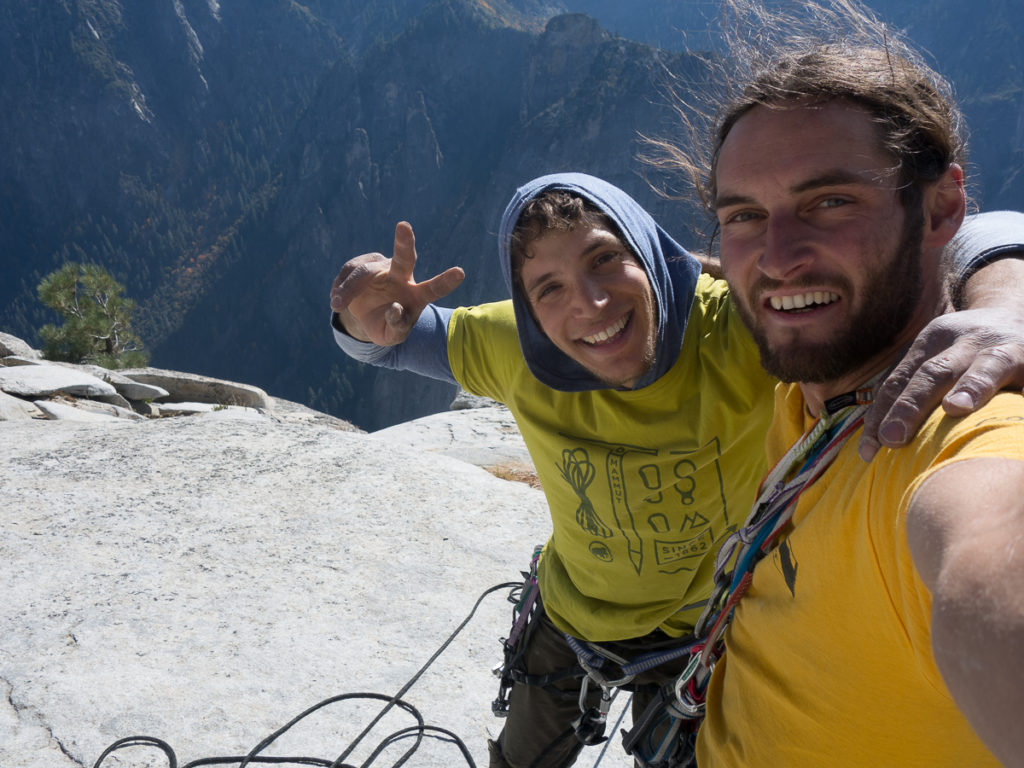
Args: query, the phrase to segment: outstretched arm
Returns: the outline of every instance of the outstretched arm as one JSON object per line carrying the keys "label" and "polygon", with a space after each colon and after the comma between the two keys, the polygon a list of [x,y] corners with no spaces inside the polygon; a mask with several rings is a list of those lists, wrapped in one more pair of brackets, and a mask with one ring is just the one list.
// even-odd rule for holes
{"label": "outstretched arm", "polygon": [[333,282],[330,295],[331,310],[337,315],[337,323],[353,338],[383,346],[393,346],[403,342],[427,305],[453,291],[462,281],[464,273],[460,267],[453,267],[421,283],[415,281],[413,273],[417,257],[413,229],[408,222],[400,222],[396,225],[393,255],[390,259],[379,253],[364,254],[348,261]]}
{"label": "outstretched arm", "polygon": [[859,448],[861,457],[869,461],[882,444],[896,449],[909,441],[933,409],[940,404],[951,415],[963,415],[983,406],[999,389],[1024,387],[1024,213],[1002,212],[977,215],[966,221],[950,248],[954,251],[951,292],[959,299],[958,311],[935,318],[922,332],[876,394],[875,403],[867,414]]}
{"label": "outstretched arm", "polygon": [[936,472],[916,493],[909,506],[907,517],[908,541],[917,570],[932,596],[931,635],[936,663],[956,704],[988,747],[1006,766],[1024,766],[1024,730],[1020,726],[1020,714],[1024,709],[1024,591],[1020,590],[1024,580],[1024,460],[977,458],[954,463]]}

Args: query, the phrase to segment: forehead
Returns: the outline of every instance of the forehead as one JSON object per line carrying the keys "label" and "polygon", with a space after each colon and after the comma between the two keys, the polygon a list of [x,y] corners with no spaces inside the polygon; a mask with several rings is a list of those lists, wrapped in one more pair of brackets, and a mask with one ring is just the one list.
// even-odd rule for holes
{"label": "forehead", "polygon": [[533,263],[536,268],[536,262],[563,262],[568,263],[577,259],[596,249],[613,246],[626,247],[618,235],[605,226],[581,223],[569,230],[557,229],[549,230],[531,241],[526,248],[527,257],[523,265],[524,272]]}
{"label": "forehead", "polygon": [[717,204],[737,191],[764,182],[795,184],[823,175],[849,175],[877,185],[891,177],[895,162],[883,145],[881,129],[865,109],[845,101],[833,101],[820,105],[795,105],[791,107],[754,107],[736,122],[721,146],[715,171]]}

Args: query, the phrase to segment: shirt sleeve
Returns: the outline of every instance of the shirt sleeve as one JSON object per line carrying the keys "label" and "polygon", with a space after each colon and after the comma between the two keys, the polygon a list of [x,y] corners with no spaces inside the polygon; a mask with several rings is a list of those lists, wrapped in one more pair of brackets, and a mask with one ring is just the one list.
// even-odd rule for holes
{"label": "shirt sleeve", "polygon": [[962,295],[967,280],[979,269],[1001,258],[1024,255],[1024,214],[1012,211],[995,211],[968,216],[949,246],[952,259],[951,272],[952,291],[955,306],[959,307],[958,297]]}
{"label": "shirt sleeve", "polygon": [[350,357],[361,362],[389,369],[411,371],[435,379],[453,384],[457,384],[449,362],[447,344],[448,324],[454,310],[430,304],[425,308],[405,341],[400,344],[386,347],[360,341],[347,334],[340,325],[336,315],[332,315],[331,323],[336,343]]}

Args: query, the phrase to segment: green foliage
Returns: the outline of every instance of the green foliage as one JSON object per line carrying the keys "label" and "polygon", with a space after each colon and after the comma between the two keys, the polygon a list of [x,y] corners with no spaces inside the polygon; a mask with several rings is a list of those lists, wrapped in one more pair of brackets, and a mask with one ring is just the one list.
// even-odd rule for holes
{"label": "green foliage", "polygon": [[107,271],[97,265],[69,262],[42,279],[37,288],[39,299],[65,319],[62,326],[47,324],[39,330],[45,358],[76,363],[88,362],[110,368],[145,366],[149,359],[139,338],[131,329],[131,318],[136,303],[122,295],[124,289]]}

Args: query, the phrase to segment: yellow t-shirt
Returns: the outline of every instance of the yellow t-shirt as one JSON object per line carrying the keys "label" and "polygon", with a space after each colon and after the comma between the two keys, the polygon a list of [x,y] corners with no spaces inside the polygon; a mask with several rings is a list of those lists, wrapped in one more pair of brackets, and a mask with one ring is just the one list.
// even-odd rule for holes
{"label": "yellow t-shirt", "polygon": [[[858,432],[851,437],[827,472],[800,497],[787,537],[755,567],[751,588],[742,599],[726,635],[726,653],[714,671],[708,693],[707,716],[699,734],[698,761],[701,766],[814,766],[998,766],[955,706],[935,665],[930,642],[931,596],[919,579],[906,543],[905,514],[913,494],[931,474],[949,462],[978,457],[1024,458],[1024,397],[1002,393],[980,412],[957,421],[935,411],[912,444],[898,451],[882,450],[869,465],[857,457]],[[776,401],[777,412],[768,442],[768,459],[776,461],[810,424],[798,386],[779,386]]]}
{"label": "yellow t-shirt", "polygon": [[679,360],[660,380],[640,390],[563,393],[541,384],[530,374],[520,350],[510,301],[457,310],[449,322],[448,355],[454,376],[467,391],[506,403],[514,415],[531,454],[550,507],[553,531],[540,561],[539,580],[546,609],[558,628],[589,641],[608,641],[640,637],[659,627],[676,637],[690,631],[711,588],[713,555],[722,539],[745,519],[764,468],[763,437],[769,421],[774,381],[761,370],[756,346],[735,312],[724,284],[700,277]]}

